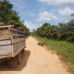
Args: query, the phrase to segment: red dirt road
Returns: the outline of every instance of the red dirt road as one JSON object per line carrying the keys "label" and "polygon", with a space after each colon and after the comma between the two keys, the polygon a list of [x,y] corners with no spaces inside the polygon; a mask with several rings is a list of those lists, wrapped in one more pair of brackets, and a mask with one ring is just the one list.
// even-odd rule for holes
{"label": "red dirt road", "polygon": [[26,49],[25,53],[24,58],[23,57],[21,64],[17,67],[19,68],[9,68],[7,64],[6,63],[2,64],[0,64],[0,74],[69,74],[69,72],[67,72],[63,65],[59,59],[59,58],[56,54],[52,53],[51,52],[46,50],[45,47],[40,46],[37,44],[38,42],[35,38],[31,37],[29,37],[26,41],[26,47],[25,51]]}

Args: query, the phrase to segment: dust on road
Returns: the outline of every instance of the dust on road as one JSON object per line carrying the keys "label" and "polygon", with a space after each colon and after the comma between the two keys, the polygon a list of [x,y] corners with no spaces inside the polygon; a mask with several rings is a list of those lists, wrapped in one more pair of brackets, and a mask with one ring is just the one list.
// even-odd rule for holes
{"label": "dust on road", "polygon": [[44,47],[40,46],[37,44],[38,42],[35,38],[31,37],[29,37],[26,41],[26,46],[24,58],[23,57],[21,64],[17,67],[19,68],[9,68],[7,64],[6,63],[2,64],[0,64],[0,74],[68,74],[70,73],[66,71],[66,70],[63,66],[63,65],[59,59],[59,57],[55,54],[51,53],[51,52],[46,50]]}

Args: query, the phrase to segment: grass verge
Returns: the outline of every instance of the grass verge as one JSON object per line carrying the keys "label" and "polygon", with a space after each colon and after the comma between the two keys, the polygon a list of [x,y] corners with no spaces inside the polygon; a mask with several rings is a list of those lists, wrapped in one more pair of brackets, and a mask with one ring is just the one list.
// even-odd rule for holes
{"label": "grass verge", "polygon": [[64,41],[50,40],[49,38],[49,40],[45,38],[42,38],[34,36],[38,41],[47,43],[46,47],[47,47],[48,50],[50,50],[50,49],[54,51],[56,51],[56,53],[62,56],[63,62],[65,62],[67,65],[69,69],[68,71],[72,72],[70,73],[73,74],[74,74],[74,43],[72,43]]}

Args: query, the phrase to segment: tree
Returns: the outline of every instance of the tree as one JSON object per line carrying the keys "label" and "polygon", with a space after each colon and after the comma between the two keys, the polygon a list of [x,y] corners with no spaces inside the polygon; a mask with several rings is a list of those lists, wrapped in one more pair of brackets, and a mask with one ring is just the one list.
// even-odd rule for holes
{"label": "tree", "polygon": [[29,29],[25,26],[24,25],[22,21],[20,21],[20,17],[16,11],[12,10],[13,6],[14,5],[9,2],[10,1],[5,0],[1,0],[0,3],[0,22],[4,22],[6,24],[11,24],[15,26],[13,27],[18,27],[16,28],[21,27],[21,29],[25,30],[25,31],[28,36],[29,32]]}
{"label": "tree", "polygon": [[13,12],[12,11],[11,9],[13,8],[13,5],[8,2],[10,1],[5,0],[4,1],[0,1],[0,22],[6,22],[6,24],[9,20],[11,16],[9,15]]}
{"label": "tree", "polygon": [[74,20],[71,20],[67,23],[59,23],[59,25],[54,26],[53,24],[52,27],[49,23],[45,23],[35,31],[35,36],[37,33],[38,36],[43,37],[49,38],[52,39],[64,40],[72,42],[73,40],[74,42]]}
{"label": "tree", "polygon": [[38,35],[42,37],[46,37],[46,35],[50,27],[50,24],[48,23],[44,23],[41,27],[36,30],[38,31],[36,31]]}
{"label": "tree", "polygon": [[72,13],[71,16],[74,16],[74,13]]}

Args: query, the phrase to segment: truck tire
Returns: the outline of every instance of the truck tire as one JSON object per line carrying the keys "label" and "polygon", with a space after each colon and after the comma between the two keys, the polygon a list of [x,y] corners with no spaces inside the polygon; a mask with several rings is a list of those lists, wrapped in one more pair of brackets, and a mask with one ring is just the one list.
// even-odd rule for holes
{"label": "truck tire", "polygon": [[17,55],[14,57],[10,59],[12,60],[8,60],[8,65],[11,67],[18,67],[18,55]]}
{"label": "truck tire", "polygon": [[22,63],[21,62],[22,57],[21,59],[21,57],[22,55],[20,51],[18,54],[18,64]]}
{"label": "truck tire", "polygon": [[25,51],[24,48],[21,52],[21,58],[25,57],[24,56]]}
{"label": "truck tire", "polygon": [[18,66],[21,62],[21,52],[19,52],[18,55],[14,56],[16,57],[10,58],[12,59],[8,61],[8,65],[11,67],[18,67]]}

